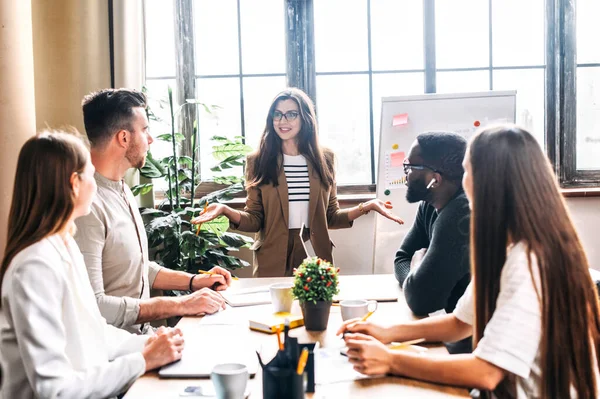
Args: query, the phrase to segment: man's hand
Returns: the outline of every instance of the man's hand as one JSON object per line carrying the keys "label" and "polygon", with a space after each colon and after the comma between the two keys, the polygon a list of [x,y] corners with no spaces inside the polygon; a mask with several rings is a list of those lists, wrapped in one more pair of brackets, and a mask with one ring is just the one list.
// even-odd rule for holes
{"label": "man's hand", "polygon": [[371,336],[380,341],[384,343],[390,343],[394,338],[389,336],[389,328],[378,325],[371,322],[362,322],[360,318],[356,318],[349,320],[345,321],[338,330],[336,334],[338,335],[343,334],[346,336],[350,333],[359,333]]}
{"label": "man's hand", "polygon": [[188,295],[179,297],[180,305],[181,303],[180,315],[185,316],[192,316],[215,313],[222,309],[225,309],[225,300],[220,294],[208,288],[203,288]]}
{"label": "man's hand", "polygon": [[390,350],[382,343],[370,336],[362,334],[346,334],[345,339],[348,350],[347,354],[350,362],[354,365],[354,369],[359,372],[366,375],[380,375],[389,373],[391,369],[392,355]]}
{"label": "man's hand", "polygon": [[419,267],[422,262],[423,259],[426,254],[427,250],[427,248],[422,248],[414,253],[412,258],[411,260],[410,269],[413,270]]}
{"label": "man's hand", "polygon": [[142,354],[146,363],[146,372],[177,360],[181,359],[184,346],[183,334],[179,328],[166,328],[162,327],[155,332],[155,334],[149,337],[142,351]]}
{"label": "man's hand", "polygon": [[210,274],[200,274],[194,277],[193,283],[193,287],[194,291],[196,291],[206,287],[213,288],[218,291],[226,290],[231,284],[232,279],[231,277],[231,273],[225,269],[217,266],[209,270]]}

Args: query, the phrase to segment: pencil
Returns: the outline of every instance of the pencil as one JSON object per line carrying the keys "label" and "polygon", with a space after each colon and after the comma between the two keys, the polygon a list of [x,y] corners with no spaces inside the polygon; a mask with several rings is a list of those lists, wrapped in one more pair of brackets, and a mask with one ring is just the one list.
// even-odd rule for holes
{"label": "pencil", "polygon": [[375,311],[371,311],[367,313],[361,320],[363,322],[365,322],[374,312]]}
{"label": "pencil", "polygon": [[[201,215],[206,212],[208,205],[208,201],[206,201],[204,205],[204,209],[201,211],[200,215]],[[198,236],[201,228],[201,224],[203,223],[198,223],[196,233],[197,237]]]}
{"label": "pencil", "polygon": [[425,338],[418,338],[420,339],[409,340],[411,341],[399,342],[392,342],[389,348],[390,349],[400,349],[411,345],[420,343],[425,341]]}
{"label": "pencil", "polygon": [[[200,274],[216,275],[220,275],[222,274],[206,271],[202,270],[198,270],[199,275]],[[234,276],[232,276],[230,277],[234,280],[239,280],[239,278]]]}
{"label": "pencil", "polygon": [[281,325],[277,325],[276,327],[276,331],[275,333],[277,337],[278,344],[279,350],[283,351],[284,349],[280,334],[281,330]]}

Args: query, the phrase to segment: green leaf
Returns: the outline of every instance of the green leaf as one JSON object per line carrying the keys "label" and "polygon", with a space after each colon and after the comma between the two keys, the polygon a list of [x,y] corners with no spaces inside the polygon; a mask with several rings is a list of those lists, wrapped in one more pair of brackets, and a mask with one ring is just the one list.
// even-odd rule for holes
{"label": "green leaf", "polygon": [[224,136],[220,136],[214,135],[216,136],[212,136],[209,140],[216,141],[228,141],[228,138]]}
{"label": "green leaf", "polygon": [[252,151],[252,149],[249,145],[234,143],[226,143],[226,144],[213,147],[213,157],[219,161],[223,161],[229,157],[237,155],[245,155]]}
{"label": "green leaf", "polygon": [[142,195],[146,194],[151,191],[153,187],[153,183],[147,183],[145,184],[141,184],[131,187],[131,190],[134,196],[136,196],[140,194]]}
{"label": "green leaf", "polygon": [[[156,139],[163,141],[170,142],[172,141],[172,137],[171,133],[167,133],[156,136]],[[175,133],[175,140],[178,144],[185,140],[185,136],[183,134],[179,133]]]}
{"label": "green leaf", "polygon": [[249,237],[240,234],[228,232],[223,232],[220,237],[221,239],[227,246],[239,248],[240,247],[247,247],[254,241]]}
{"label": "green leaf", "polygon": [[159,215],[164,216],[169,215],[169,213],[164,211],[159,210],[152,208],[144,208],[141,213],[141,215]]}
{"label": "green leaf", "polygon": [[186,167],[190,169],[192,169],[193,163],[192,158],[188,156],[180,156],[178,159],[179,164],[184,167]]}
{"label": "green leaf", "polygon": [[151,179],[160,178],[166,176],[166,172],[165,165],[161,161],[154,159],[150,152],[149,152],[147,156],[146,161],[144,165],[140,170],[140,175]]}

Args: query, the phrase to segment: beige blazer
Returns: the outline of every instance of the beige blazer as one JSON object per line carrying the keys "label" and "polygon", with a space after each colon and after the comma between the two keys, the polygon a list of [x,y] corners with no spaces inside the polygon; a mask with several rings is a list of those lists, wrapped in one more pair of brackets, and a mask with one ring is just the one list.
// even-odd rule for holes
{"label": "beige blazer", "polygon": [[[244,211],[240,211],[241,217],[240,224],[232,227],[245,232],[257,232],[254,243],[251,248],[254,252],[254,266],[253,273],[255,277],[278,277],[284,275],[286,264],[288,236],[289,232],[288,223],[289,212],[288,191],[287,181],[283,167],[280,167],[277,187],[271,184],[265,184],[248,189]],[[317,256],[333,263],[332,244],[327,229],[348,228],[353,225],[348,219],[348,210],[340,210],[337,198],[337,192],[335,182],[330,188],[322,184],[318,174],[314,169],[312,164],[308,161],[309,184],[310,188],[309,203],[309,222],[311,242]],[[250,155],[247,159],[247,179],[252,168],[255,156]],[[325,156],[333,158],[334,154],[330,150],[325,150]]]}

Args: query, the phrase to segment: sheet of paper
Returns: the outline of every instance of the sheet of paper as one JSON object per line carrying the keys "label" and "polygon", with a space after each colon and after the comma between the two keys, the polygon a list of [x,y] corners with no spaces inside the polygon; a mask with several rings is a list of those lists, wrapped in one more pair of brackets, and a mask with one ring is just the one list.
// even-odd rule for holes
{"label": "sheet of paper", "polygon": [[384,173],[385,177],[385,189],[394,189],[405,188],[406,177],[404,173],[403,162],[405,158],[405,152],[401,151],[386,151],[385,156],[385,169]]}
{"label": "sheet of paper", "polygon": [[408,120],[408,114],[406,113],[402,114],[400,114],[394,115],[392,123],[392,126],[401,126],[407,124]]}
{"label": "sheet of paper", "polygon": [[335,347],[319,349],[316,353],[315,360],[315,383],[319,385],[328,384],[346,381],[352,381],[362,379],[372,378],[372,377],[364,375],[354,370],[353,365],[348,361],[348,357],[341,355],[340,351],[345,347],[341,344],[339,347]]}
{"label": "sheet of paper", "polygon": [[242,312],[237,311],[233,308],[227,305],[226,309],[220,311],[211,315],[206,315],[200,319],[200,325],[239,325],[248,326],[248,317]]}

